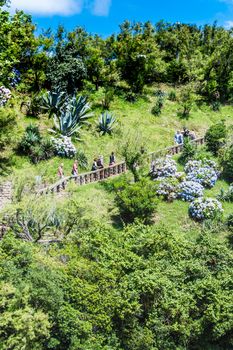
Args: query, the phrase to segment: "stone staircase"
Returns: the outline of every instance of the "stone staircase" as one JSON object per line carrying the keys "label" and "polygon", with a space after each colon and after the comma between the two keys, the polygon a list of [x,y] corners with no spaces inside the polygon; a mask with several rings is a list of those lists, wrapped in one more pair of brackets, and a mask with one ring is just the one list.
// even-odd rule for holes
{"label": "stone staircase", "polygon": [[0,186],[0,210],[2,210],[6,205],[11,203],[12,199],[12,183],[9,181],[8,181],[1,185]]}

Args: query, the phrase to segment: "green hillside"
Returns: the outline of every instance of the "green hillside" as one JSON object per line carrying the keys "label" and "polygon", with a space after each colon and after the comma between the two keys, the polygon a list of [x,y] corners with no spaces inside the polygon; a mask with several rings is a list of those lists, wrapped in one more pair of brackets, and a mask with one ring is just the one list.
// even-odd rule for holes
{"label": "green hillside", "polygon": [[[0,4],[0,286],[0,350],[233,350],[233,318],[232,295],[233,259],[233,108],[232,102],[233,42],[232,31],[216,25],[199,26],[177,23],[121,23],[119,33],[105,38],[89,33],[79,27],[69,32],[60,26],[56,32],[48,31],[39,36],[31,17],[20,10],[11,15],[2,0]],[[125,162],[127,171],[94,183],[76,184],[82,173],[93,171],[92,176],[106,171],[113,151],[111,161],[113,168],[119,160]],[[148,154],[175,144],[175,133],[182,152],[172,156],[163,151],[152,159]],[[41,196],[38,191],[49,187],[58,182],[60,191],[48,191]],[[204,138],[204,144],[197,145],[195,139]],[[71,170],[74,177],[65,183],[66,176],[71,176]]]}

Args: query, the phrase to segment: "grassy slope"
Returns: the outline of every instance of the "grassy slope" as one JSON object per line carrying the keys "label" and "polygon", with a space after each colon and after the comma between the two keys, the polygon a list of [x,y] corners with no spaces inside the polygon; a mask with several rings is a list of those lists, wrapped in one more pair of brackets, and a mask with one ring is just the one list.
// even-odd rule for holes
{"label": "grassy slope", "polygon": [[[126,102],[121,98],[116,96],[114,101],[111,106],[111,111],[117,116],[119,123],[118,130],[112,137],[108,136],[100,137],[95,129],[95,121],[98,115],[101,111],[100,103],[103,97],[101,91],[92,96],[94,106],[95,116],[92,118],[90,127],[84,130],[82,134],[83,142],[77,144],[86,154],[91,163],[92,158],[101,154],[108,160],[109,153],[113,150],[117,152],[119,143],[124,135],[124,131],[131,130],[136,130],[140,133],[148,151],[150,151],[173,144],[174,130],[181,129],[184,125],[193,130],[200,136],[204,134],[209,125],[223,118],[229,123],[233,123],[233,115],[231,106],[223,106],[220,112],[213,112],[208,106],[194,107],[189,120],[181,120],[177,115],[178,103],[166,100],[161,116],[157,117],[153,116],[150,111],[156,100],[153,94],[149,94],[147,99],[140,98],[135,104]],[[88,208],[88,216],[120,228],[121,224],[117,209],[114,204],[114,195],[108,192],[102,184],[99,183],[77,188],[71,184],[70,189],[81,205]],[[176,201],[170,204],[163,202],[159,203],[158,211],[155,217],[155,222],[160,222],[175,228],[179,227],[183,230],[191,230],[196,225],[188,216],[188,204],[180,201]],[[26,157],[15,156],[15,161],[14,174],[20,177],[25,173],[30,176],[41,175],[46,183],[52,182],[56,180],[56,174],[58,165],[62,160],[58,158],[54,158],[46,162],[42,162],[36,166],[29,163]],[[47,133],[47,128],[53,124],[43,115],[40,120],[24,117],[19,113],[19,126],[17,138],[20,138],[26,125],[31,122],[37,123],[45,134]],[[219,192],[221,188],[226,188],[227,184],[223,181],[218,181],[217,185],[212,189],[205,192],[207,196],[215,197]],[[70,173],[72,160],[63,160],[66,174]],[[224,204],[225,216],[233,211],[233,204]],[[120,157],[118,153],[118,160]]]}
{"label": "grassy slope", "polygon": [[[118,153],[119,144],[127,131],[132,130],[139,132],[147,150],[152,151],[173,144],[174,132],[184,126],[194,130],[198,136],[202,136],[205,132],[209,125],[223,118],[229,123],[233,123],[233,111],[231,106],[224,106],[220,112],[213,112],[209,106],[203,105],[199,107],[195,106],[192,111],[189,120],[182,120],[177,115],[177,111],[179,107],[178,103],[166,100],[161,116],[156,117],[151,114],[151,109],[157,99],[153,94],[155,89],[150,88],[147,97],[141,98],[134,104],[127,102],[122,98],[117,96],[111,106],[111,110],[116,116],[118,120],[118,126],[116,132],[112,136],[100,136],[96,131],[96,126],[95,122],[101,111],[101,102],[103,98],[102,91],[94,93],[91,97],[95,116],[91,120],[91,125],[82,131],[82,136],[83,142],[77,143],[77,147],[83,150],[88,157],[90,166],[93,158],[101,154],[104,156],[106,164],[108,162],[110,151],[115,151],[118,159],[122,157]],[[57,167],[61,161],[58,157],[42,163],[36,166],[31,165],[26,158],[15,156],[15,170],[18,169],[28,167],[33,174],[37,175],[41,175],[49,182],[56,180]],[[47,134],[47,128],[52,126],[52,121],[48,121],[47,116],[42,116],[40,120],[25,117],[18,112],[19,118],[18,139],[22,134],[23,130],[28,123],[33,122],[40,125],[43,132]],[[66,174],[69,175],[72,167],[72,160],[63,160]],[[163,89],[169,89],[164,86]]]}

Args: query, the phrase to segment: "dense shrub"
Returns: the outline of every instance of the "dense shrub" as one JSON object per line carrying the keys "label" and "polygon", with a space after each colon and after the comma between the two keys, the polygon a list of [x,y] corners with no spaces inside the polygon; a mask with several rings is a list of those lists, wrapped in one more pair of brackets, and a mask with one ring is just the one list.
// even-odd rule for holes
{"label": "dense shrub", "polygon": [[226,222],[227,226],[229,230],[233,232],[233,214],[231,214],[227,217]]}
{"label": "dense shrub", "polygon": [[196,220],[200,221],[208,219],[213,219],[220,218],[223,212],[222,206],[220,202],[218,200],[211,198],[198,198],[191,203],[189,209],[189,213],[192,218]]}
{"label": "dense shrub", "polygon": [[38,163],[39,161],[48,159],[54,156],[55,149],[53,144],[50,139],[42,138],[38,126],[31,124],[26,128],[26,129],[22,139],[19,144],[18,147],[18,151],[23,154],[29,156],[30,160],[34,163]]}
{"label": "dense shrub", "polygon": [[225,178],[226,179],[230,181],[233,181],[233,143],[231,146],[227,147],[226,148],[221,156],[221,157],[220,161],[223,168],[223,175]]}
{"label": "dense shrub", "polygon": [[217,155],[218,152],[221,147],[223,147],[226,142],[227,133],[227,129],[225,124],[222,120],[221,122],[215,124],[210,127],[207,131],[205,135],[205,138],[207,149],[215,155]]}
{"label": "dense shrub", "polygon": [[156,212],[156,208],[158,203],[158,199],[157,199],[153,190],[153,183],[144,179],[132,184],[128,184],[122,188],[118,189],[116,193],[116,202],[120,212],[120,214],[123,220],[128,223],[132,222],[137,219],[141,220],[146,223],[150,222],[152,218],[154,213]]}
{"label": "dense shrub", "polygon": [[168,99],[171,101],[176,101],[177,97],[176,95],[176,91],[175,90],[171,90],[168,95]]}
{"label": "dense shrub", "polygon": [[184,140],[183,145],[182,152],[179,158],[179,162],[182,164],[184,164],[188,161],[194,158],[194,157],[196,153],[196,148],[195,144],[190,141],[189,138],[185,137]]}
{"label": "dense shrub", "polygon": [[156,116],[160,115],[161,114],[164,103],[163,97],[158,97],[158,98],[154,107],[152,107],[151,113]]}
{"label": "dense shrub", "polygon": [[226,191],[222,190],[221,191],[221,192],[218,197],[221,200],[229,202],[233,202],[233,185],[232,183]]}

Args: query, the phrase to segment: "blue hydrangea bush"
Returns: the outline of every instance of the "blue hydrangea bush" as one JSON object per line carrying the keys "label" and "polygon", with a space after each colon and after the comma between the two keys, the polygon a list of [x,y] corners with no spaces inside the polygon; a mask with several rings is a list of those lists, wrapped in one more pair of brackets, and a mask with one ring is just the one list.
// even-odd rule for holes
{"label": "blue hydrangea bush", "polygon": [[186,180],[196,182],[204,186],[204,187],[211,188],[215,185],[219,175],[215,161],[205,159],[200,161],[194,160],[189,161],[186,165],[184,169],[186,174],[187,174]]}
{"label": "blue hydrangea bush", "polygon": [[156,181],[156,194],[164,199],[168,201],[172,201],[177,198],[177,193],[179,182],[176,178],[170,177],[171,178],[166,178],[160,179]]}
{"label": "blue hydrangea bush", "polygon": [[223,210],[222,205],[217,199],[211,198],[197,198],[190,204],[189,209],[189,213],[190,217],[198,221],[202,221],[208,219],[212,219],[217,218],[222,216]]}
{"label": "blue hydrangea bush", "polygon": [[71,138],[66,136],[59,136],[61,137],[57,138],[52,137],[51,139],[54,145],[55,149],[55,154],[61,157],[69,158],[73,158],[76,155],[77,151],[71,140]]}
{"label": "blue hydrangea bush", "polygon": [[183,181],[178,187],[178,191],[177,196],[184,201],[192,201],[196,198],[202,197],[203,195],[204,187],[200,184],[198,182],[190,181]]}
{"label": "blue hydrangea bush", "polygon": [[177,167],[176,163],[172,158],[171,156],[167,156],[164,158],[160,158],[152,162],[151,167],[151,174],[152,178],[156,179],[160,179],[172,177],[176,175],[177,171]]}

